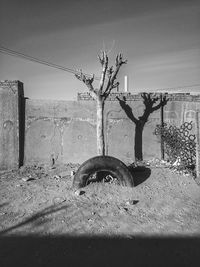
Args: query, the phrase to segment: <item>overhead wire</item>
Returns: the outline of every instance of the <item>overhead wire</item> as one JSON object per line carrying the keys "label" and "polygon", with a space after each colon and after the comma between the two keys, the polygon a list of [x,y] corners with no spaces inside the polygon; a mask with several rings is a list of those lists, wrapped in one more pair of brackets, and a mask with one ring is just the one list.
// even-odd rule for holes
{"label": "overhead wire", "polygon": [[[7,54],[13,56],[14,56],[25,59],[26,60],[38,63],[50,67],[64,71],[74,74],[81,74],[82,72],[80,69],[80,71],[70,68],[66,67],[56,64],[43,60],[30,56],[20,52],[15,51],[1,45],[0,46],[0,53]],[[191,85],[187,85],[175,87],[165,88],[159,88],[155,89],[156,91],[163,90],[179,89],[184,88],[188,88],[200,86],[200,84],[193,84]],[[86,77],[92,77],[93,75],[85,73],[83,73]],[[100,77],[96,77],[98,76],[94,77],[95,80],[100,80]]]}
{"label": "overhead wire", "polygon": [[[71,73],[76,74],[80,74],[83,72],[70,68],[66,67],[56,64],[43,60],[27,55],[23,53],[12,50],[1,45],[0,46],[0,53],[8,54],[9,55],[14,56],[25,59],[26,60],[34,62],[48,66],[54,68]],[[92,77],[92,75],[91,74],[83,73],[84,75],[88,77]],[[97,77],[94,77],[95,80],[99,80],[101,78]]]}

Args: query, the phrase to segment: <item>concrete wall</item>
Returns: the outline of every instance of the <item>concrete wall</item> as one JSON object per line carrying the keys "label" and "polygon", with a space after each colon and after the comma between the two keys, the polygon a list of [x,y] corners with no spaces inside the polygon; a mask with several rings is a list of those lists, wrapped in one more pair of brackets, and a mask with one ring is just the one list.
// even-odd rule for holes
{"label": "concrete wall", "polygon": [[178,100],[174,101],[169,101],[166,107],[165,108],[164,117],[164,121],[169,124],[178,126],[178,127],[185,122],[192,122],[192,128],[191,133],[196,134],[196,120],[195,118],[197,110],[200,110],[200,99],[198,98],[191,101],[182,101]]}
{"label": "concrete wall", "polygon": [[20,129],[22,121],[19,121],[19,112],[22,119],[23,117],[23,111],[18,107],[21,107],[23,96],[23,84],[18,81],[6,81],[4,82],[0,82],[0,170],[5,170],[10,169],[17,168],[22,161],[21,157],[23,157],[22,152],[22,147],[23,143],[21,137],[23,137],[21,134],[21,129]]}
{"label": "concrete wall", "polygon": [[[42,163],[52,164],[55,163],[81,163],[90,158],[96,155],[96,103],[87,94],[79,95],[79,101],[61,101],[35,100],[27,99],[25,104],[23,96],[23,84],[18,82],[5,82],[0,84],[0,170],[4,169],[15,168],[23,164],[23,158],[25,164]],[[135,159],[134,152],[135,130],[135,125],[127,116],[116,99],[116,95],[112,94],[105,105],[105,130],[106,154],[117,157],[126,163],[132,163]],[[186,121],[193,121],[193,129],[195,132],[195,114],[197,109],[200,109],[200,96],[176,95],[167,95],[171,99],[164,108],[164,121],[172,124],[179,125]],[[143,133],[143,153],[144,159],[161,158],[161,146],[159,138],[154,134],[155,126],[161,122],[161,109],[150,114],[148,121],[145,125]],[[136,95],[117,93],[121,98],[126,94],[127,102],[136,118],[142,115],[144,110],[144,105],[140,96]]]}
{"label": "concrete wall", "polygon": [[[96,155],[96,104],[87,94],[83,94],[84,98],[79,96],[79,101],[58,101],[36,100],[27,100],[26,104],[25,163],[39,162],[43,163],[60,162],[66,162],[81,163],[91,157]],[[126,163],[130,163],[135,160],[134,153],[135,125],[127,116],[116,99],[116,95],[112,95],[105,104],[105,132],[106,154],[117,157]],[[195,96],[179,95],[169,95],[170,100],[164,108],[164,121],[170,124],[174,124],[178,126],[186,121],[193,121],[193,129],[195,132],[195,112],[200,106],[200,98]],[[148,159],[156,157],[161,159],[161,147],[159,138],[153,134],[157,124],[161,123],[161,110],[157,110],[151,114],[144,128],[143,135],[143,153],[144,159]],[[132,108],[133,114],[137,117],[143,114],[144,109],[144,105],[141,97],[137,95],[133,96],[127,93],[127,104]],[[125,94],[118,94],[122,97]]]}
{"label": "concrete wall", "polygon": [[57,101],[35,100],[26,100],[26,121],[25,144],[25,162],[28,163],[37,162],[46,163],[50,163],[54,160],[60,162],[82,162],[83,159],[87,159],[89,155],[92,156],[96,155],[95,142],[96,142],[95,115],[95,102],[81,104],[81,103],[74,101]]}
{"label": "concrete wall", "polygon": [[[57,101],[35,100],[26,100],[26,117],[25,150],[25,163],[31,163],[36,162],[49,163],[53,160],[59,162],[67,162],[80,163],[91,157],[96,155],[96,106],[95,101]],[[105,107],[105,128],[106,154],[113,156],[130,163],[134,161],[134,145],[135,125],[127,117],[125,113],[121,108],[118,101],[107,101]],[[143,135],[144,139],[143,144],[144,158],[150,158],[154,156],[160,157],[160,144],[153,132],[155,128],[156,124],[160,122],[160,111],[155,111],[150,117],[145,127]],[[133,110],[135,116],[142,114],[144,107],[142,101],[128,101]]]}

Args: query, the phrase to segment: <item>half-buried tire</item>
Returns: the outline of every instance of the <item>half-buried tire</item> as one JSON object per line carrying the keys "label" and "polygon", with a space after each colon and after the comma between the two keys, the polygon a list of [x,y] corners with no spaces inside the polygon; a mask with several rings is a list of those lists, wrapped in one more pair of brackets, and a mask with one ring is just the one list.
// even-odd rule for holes
{"label": "half-buried tire", "polygon": [[87,185],[88,180],[93,173],[98,172],[104,171],[109,173],[118,180],[121,185],[126,186],[133,187],[134,183],[133,178],[127,167],[123,162],[116,158],[109,156],[97,156],[92,158],[91,158],[83,163],[79,168],[75,174],[72,187],[75,189],[78,189],[83,187]]}

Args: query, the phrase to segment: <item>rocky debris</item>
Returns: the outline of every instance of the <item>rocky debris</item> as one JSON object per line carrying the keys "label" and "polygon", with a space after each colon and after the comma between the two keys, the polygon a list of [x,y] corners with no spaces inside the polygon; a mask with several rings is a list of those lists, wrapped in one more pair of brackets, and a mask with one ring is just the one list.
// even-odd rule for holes
{"label": "rocky debris", "polygon": [[117,178],[113,177],[111,176],[113,175],[108,175],[104,178],[103,179],[103,183],[107,183],[112,184],[110,183],[115,184],[120,184]]}
{"label": "rocky debris", "polygon": [[70,173],[70,176],[73,177],[74,177],[75,173],[75,171],[73,169]]}
{"label": "rocky debris", "polygon": [[60,178],[67,178],[70,174],[71,173],[67,170],[59,173]]}
{"label": "rocky debris", "polygon": [[162,160],[155,158],[147,161],[150,167],[163,168],[168,168],[174,172],[184,176],[188,176],[192,175],[195,179],[196,175],[195,170],[195,166],[194,164],[186,166],[184,164],[184,166],[180,164],[180,160],[178,156],[177,159],[174,163],[173,161],[173,163],[166,160]]}
{"label": "rocky debris", "polygon": [[26,182],[43,178],[48,176],[53,178],[54,179],[58,182],[62,179],[65,178],[69,178],[73,176],[80,165],[81,164],[76,164],[68,163],[70,164],[60,165],[56,164],[53,166],[51,166],[43,164],[39,165],[40,164],[28,165],[22,166],[19,170],[15,171],[15,174],[24,181]]}
{"label": "rocky debris", "polygon": [[59,204],[64,202],[67,200],[63,197],[55,197],[53,200],[53,204]]}
{"label": "rocky debris", "polygon": [[150,166],[150,162],[148,161],[143,161],[145,160],[141,161],[136,161],[129,165],[128,168],[133,169],[131,168],[144,167],[149,167]]}
{"label": "rocky debris", "polygon": [[22,181],[26,182],[34,180],[37,180],[35,178],[29,177],[24,177],[23,176]]}
{"label": "rocky debris", "polygon": [[[103,183],[114,184],[119,185],[120,183],[118,179],[109,174],[105,174],[98,176],[97,172],[93,173],[89,178],[87,184],[93,183],[97,183],[101,182]],[[72,176],[71,176],[72,178],[74,177]]]}
{"label": "rocky debris", "polygon": [[43,177],[48,176],[48,172],[47,168],[44,167],[46,166],[38,165],[27,165],[20,167],[20,169],[18,171],[18,176],[22,176],[22,180],[25,181],[27,181],[39,179]]}
{"label": "rocky debris", "polygon": [[128,205],[134,205],[138,203],[140,201],[138,200],[129,200],[125,203]]}
{"label": "rocky debris", "polygon": [[54,175],[53,177],[58,183],[60,180],[61,176],[59,175]]}
{"label": "rocky debris", "polygon": [[73,193],[77,196],[85,194],[86,192],[82,190],[79,189],[77,190]]}
{"label": "rocky debris", "polygon": [[53,178],[58,179],[68,178],[73,177],[76,172],[78,169],[80,165],[81,164],[76,164],[68,163],[70,164],[66,164],[59,166],[54,166],[54,169],[49,170],[49,176],[50,174]]}

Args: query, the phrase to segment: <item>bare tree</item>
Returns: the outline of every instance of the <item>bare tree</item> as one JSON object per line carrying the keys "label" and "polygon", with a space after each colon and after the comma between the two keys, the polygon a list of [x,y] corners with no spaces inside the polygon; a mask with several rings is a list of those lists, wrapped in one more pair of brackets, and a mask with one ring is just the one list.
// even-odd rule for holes
{"label": "bare tree", "polygon": [[80,74],[75,74],[76,78],[83,82],[87,87],[92,97],[96,100],[97,114],[97,154],[100,155],[105,155],[105,151],[104,130],[104,107],[105,101],[110,94],[113,89],[117,87],[118,87],[119,83],[116,80],[119,71],[122,65],[127,63],[127,60],[123,60],[123,57],[121,53],[116,56],[115,65],[114,67],[112,66],[109,67],[109,60],[106,51],[102,51],[100,55],[98,55],[98,58],[102,67],[101,75],[100,79],[99,88],[97,89],[94,88],[93,84],[94,78],[94,74],[91,79],[90,77],[86,77],[86,75],[81,72]]}

